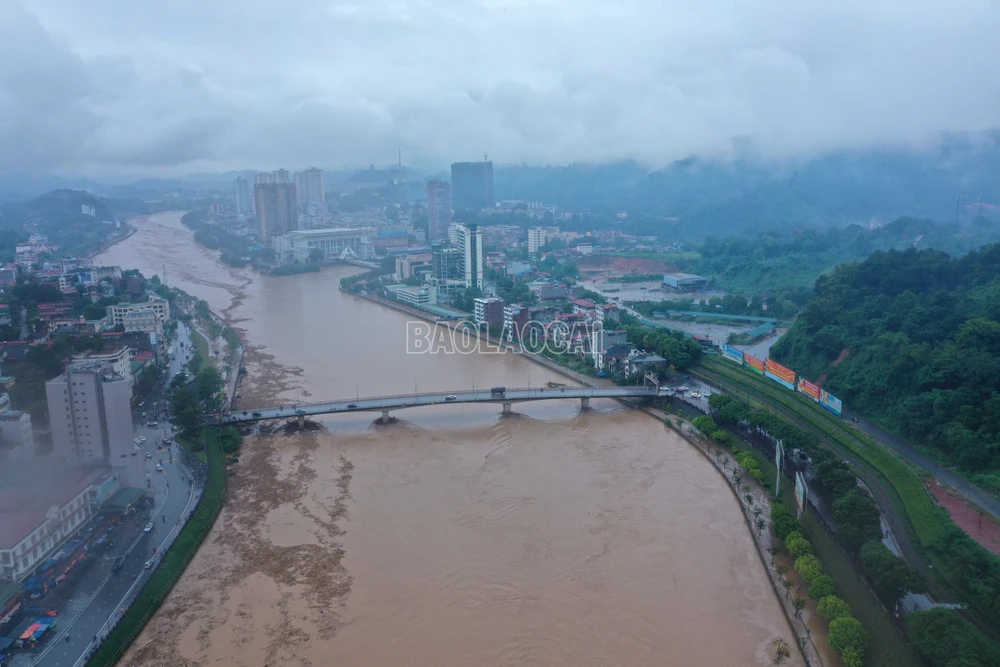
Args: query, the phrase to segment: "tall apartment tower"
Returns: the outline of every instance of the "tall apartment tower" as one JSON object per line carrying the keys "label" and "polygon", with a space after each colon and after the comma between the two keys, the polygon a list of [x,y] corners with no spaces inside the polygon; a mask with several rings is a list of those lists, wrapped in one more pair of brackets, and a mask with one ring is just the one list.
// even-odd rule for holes
{"label": "tall apartment tower", "polygon": [[260,172],[255,175],[255,185],[274,183],[272,174],[267,172]]}
{"label": "tall apartment tower", "polygon": [[457,208],[479,210],[485,208],[493,208],[495,204],[493,184],[493,161],[454,163],[451,167],[451,191],[453,207]]}
{"label": "tall apartment tower", "polygon": [[475,223],[456,225],[456,246],[462,253],[462,274],[464,278],[466,288],[482,289],[483,285],[484,270],[482,240],[482,234]]}
{"label": "tall apartment tower", "polygon": [[255,205],[258,225],[258,239],[261,244],[267,247],[271,247],[273,238],[298,229],[298,211],[295,184],[270,182],[256,184],[254,194]]}
{"label": "tall apartment tower", "polygon": [[313,167],[300,172],[296,172],[295,177],[295,181],[297,197],[297,202],[300,209],[306,207],[309,203],[321,205],[325,203],[325,192],[323,174],[323,170]]}
{"label": "tall apartment tower", "polygon": [[64,374],[46,382],[46,393],[54,455],[65,460],[103,462],[109,465],[119,477],[121,486],[144,487],[144,458],[134,444],[133,426],[130,407],[131,389],[127,380],[113,371],[110,365],[104,362],[92,361],[70,364]]}
{"label": "tall apartment tower", "polygon": [[237,177],[234,182],[234,207],[237,214],[249,215],[253,212],[253,207],[249,181],[243,177]]}
{"label": "tall apartment tower", "polygon": [[541,227],[533,227],[528,229],[528,249],[529,253],[537,253],[541,247],[546,244],[546,235],[545,228]]}
{"label": "tall apartment tower", "polygon": [[450,183],[446,181],[433,180],[428,182],[427,187],[428,215],[428,242],[447,237],[448,229],[452,220],[451,188]]}
{"label": "tall apartment tower", "polygon": [[272,173],[272,182],[277,183],[286,184],[290,183],[289,177],[290,175],[288,170],[284,169],[278,169]]}

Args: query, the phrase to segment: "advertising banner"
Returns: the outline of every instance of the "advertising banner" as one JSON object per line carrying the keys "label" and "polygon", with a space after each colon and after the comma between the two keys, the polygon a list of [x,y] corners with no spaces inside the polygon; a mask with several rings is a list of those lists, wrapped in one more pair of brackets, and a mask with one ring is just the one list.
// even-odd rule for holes
{"label": "advertising banner", "polygon": [[765,371],[765,362],[749,354],[744,353],[744,359],[748,368],[758,373],[763,375]]}
{"label": "advertising banner", "polygon": [[802,377],[800,377],[798,383],[798,391],[810,397],[814,400],[819,401],[821,394],[821,390],[819,386],[809,381]]}
{"label": "advertising banner", "polygon": [[801,518],[801,514],[806,504],[808,490],[803,476],[801,472],[796,472],[795,481],[795,497],[798,509],[798,518]]}
{"label": "advertising banner", "polygon": [[742,351],[727,344],[722,347],[723,356],[742,365],[743,363],[744,355]]}
{"label": "advertising banner", "polygon": [[765,361],[764,375],[794,391],[795,387],[796,374],[791,370],[769,359]]}
{"label": "advertising banner", "polygon": [[821,405],[839,417],[842,415],[842,401],[824,390],[821,389],[819,401]]}

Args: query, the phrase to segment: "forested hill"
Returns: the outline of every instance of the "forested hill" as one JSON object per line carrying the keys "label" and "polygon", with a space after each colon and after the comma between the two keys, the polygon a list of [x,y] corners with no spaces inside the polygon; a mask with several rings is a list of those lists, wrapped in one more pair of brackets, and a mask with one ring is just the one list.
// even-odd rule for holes
{"label": "forested hill", "polygon": [[[55,190],[26,201],[0,204],[0,261],[12,261],[17,243],[26,239],[32,231],[41,231],[68,256],[87,253],[97,249],[106,238],[116,230],[115,221],[136,213],[144,212],[146,208],[142,202],[99,198],[85,192],[73,190]],[[83,206],[92,207],[92,211],[85,211]]]}
{"label": "forested hill", "polygon": [[[810,379],[825,379],[824,386],[862,412],[914,441],[940,450],[965,470],[990,474],[1000,467],[1000,244],[993,244],[956,259],[936,249],[877,252],[861,262],[845,264],[817,280],[815,294],[787,334],[771,349],[772,356]],[[984,477],[980,481],[991,486],[1000,479]]]}

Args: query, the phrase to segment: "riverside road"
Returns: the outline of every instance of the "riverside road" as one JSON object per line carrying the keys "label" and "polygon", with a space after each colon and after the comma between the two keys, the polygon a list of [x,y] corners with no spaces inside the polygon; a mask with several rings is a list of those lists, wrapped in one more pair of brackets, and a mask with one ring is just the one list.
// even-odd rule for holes
{"label": "riverside road", "polygon": [[[93,640],[108,633],[121,612],[137,594],[154,569],[159,557],[173,540],[200,497],[204,475],[196,459],[183,464],[179,458],[188,455],[175,444],[172,449],[158,444],[166,433],[172,436],[171,427],[162,420],[156,428],[148,426],[148,420],[156,419],[162,387],[156,387],[134,417],[135,436],[146,438],[142,448],[150,456],[146,460],[146,472],[150,490],[154,492],[154,504],[151,512],[137,512],[112,535],[116,545],[100,558],[66,599],[50,607],[42,600],[41,605],[59,611],[55,633],[36,652],[15,654],[11,667],[75,667],[83,664],[88,654],[97,645]],[[163,387],[182,370],[190,354],[190,332],[181,324],[176,341],[185,341],[184,347],[177,346],[167,372],[162,379]],[[113,564],[119,557],[123,557],[122,568],[112,573]],[[150,532],[143,531],[147,521],[153,523]],[[152,559],[155,564],[147,569],[144,564]],[[144,410],[148,418],[141,417]]]}

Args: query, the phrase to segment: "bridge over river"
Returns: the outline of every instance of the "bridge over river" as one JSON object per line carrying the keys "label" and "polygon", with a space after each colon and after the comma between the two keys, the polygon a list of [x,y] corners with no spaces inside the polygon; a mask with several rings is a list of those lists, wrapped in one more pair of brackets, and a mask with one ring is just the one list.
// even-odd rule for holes
{"label": "bridge over river", "polygon": [[439,405],[458,405],[466,403],[493,403],[502,405],[504,414],[511,412],[512,403],[529,401],[579,399],[582,409],[587,409],[591,398],[640,399],[651,398],[657,395],[657,388],[653,386],[635,387],[599,387],[501,388],[445,392],[417,393],[387,396],[346,399],[320,403],[300,404],[226,413],[221,416],[206,416],[206,420],[214,423],[235,424],[273,419],[296,418],[302,423],[307,416],[365,411],[381,411],[383,424],[389,420],[389,411],[422,406]]}

